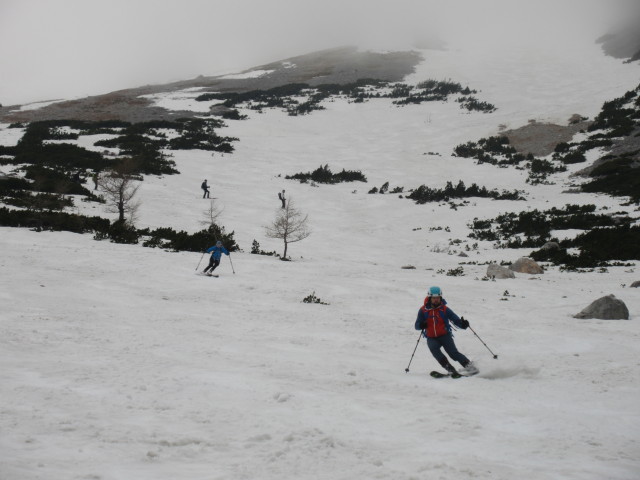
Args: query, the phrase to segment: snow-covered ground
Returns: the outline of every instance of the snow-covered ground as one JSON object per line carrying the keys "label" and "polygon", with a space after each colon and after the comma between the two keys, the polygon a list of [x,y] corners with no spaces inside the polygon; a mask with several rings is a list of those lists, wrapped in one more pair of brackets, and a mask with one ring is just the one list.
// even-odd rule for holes
{"label": "snow-covered ground", "polygon": [[[564,122],[574,113],[593,117],[603,103],[637,86],[640,68],[603,57],[594,44],[576,58],[559,50],[539,61],[524,55],[478,57],[472,50],[430,51],[411,81],[449,78],[480,90],[478,97],[499,107],[494,114],[468,113],[452,102],[398,108],[385,99],[356,104],[343,101],[324,102],[325,109],[300,118],[273,110],[233,123],[219,133],[240,138],[231,156],[200,151],[172,152],[181,175],[146,178],[139,191],[142,204],[138,225],[198,231],[207,206],[198,185],[206,178],[223,213],[220,220],[244,250],[223,258],[218,279],[194,275],[202,255],[93,241],[92,236],[0,228],[0,290],[0,478],[8,480],[127,479],[493,479],[637,479],[640,473],[640,373],[638,357],[640,290],[628,286],[640,277],[638,267],[614,267],[591,273],[566,273],[550,267],[543,275],[518,275],[514,280],[484,281],[487,261],[513,261],[531,251],[496,250],[484,241],[474,251],[467,224],[474,218],[490,218],[504,212],[588,202],[621,210],[620,201],[601,195],[564,194],[569,172],[553,177],[555,185],[529,187],[524,171],[482,165],[450,156],[455,145],[497,133],[500,125],[515,129],[531,119]],[[408,373],[404,373],[419,336],[412,325],[429,285],[441,286],[452,310],[467,318],[498,359],[468,330],[455,333],[459,349],[476,362],[482,372],[474,378],[433,380],[427,373],[438,366],[421,340]],[[372,186],[415,188],[423,183],[438,189],[459,180],[492,188],[527,191],[526,203],[476,199],[455,210],[446,203],[419,205],[395,195],[367,195]],[[309,217],[312,236],[289,247],[292,263],[248,253],[255,238],[263,250],[283,252],[281,243],[264,235],[280,204],[276,194],[283,189]],[[369,182],[314,187],[283,179],[325,164],[333,170],[362,170]],[[625,301],[632,315],[629,321],[577,320],[571,317],[594,300],[610,293]],[[101,214],[102,206],[76,201],[79,212]],[[170,104],[181,110],[193,98],[178,92]],[[0,134],[5,145],[17,141],[15,132],[2,127]],[[302,303],[312,292],[328,305]],[[464,276],[446,275],[463,262]],[[457,256],[469,245],[468,258]]]}

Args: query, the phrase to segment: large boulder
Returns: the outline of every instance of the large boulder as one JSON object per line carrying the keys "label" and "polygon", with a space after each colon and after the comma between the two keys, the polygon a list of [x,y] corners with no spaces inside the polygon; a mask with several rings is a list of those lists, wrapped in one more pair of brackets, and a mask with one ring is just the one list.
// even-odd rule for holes
{"label": "large boulder", "polygon": [[509,269],[519,273],[536,274],[540,274],[544,273],[543,268],[538,265],[533,259],[526,257],[522,257],[508,267]]}
{"label": "large boulder", "polygon": [[515,274],[512,271],[505,267],[501,266],[497,264],[488,264],[486,276],[490,278],[502,279],[511,278],[515,278]]}
{"label": "large boulder", "polygon": [[617,299],[613,294],[599,298],[590,304],[590,305],[574,316],[574,318],[585,319],[592,319],[615,320],[621,319],[628,320],[629,318],[629,313],[628,309],[622,300]]}
{"label": "large boulder", "polygon": [[636,288],[640,287],[640,281],[634,281],[630,286],[630,287],[635,288]]}
{"label": "large boulder", "polygon": [[560,250],[560,246],[559,243],[549,241],[551,242],[546,242],[541,248],[541,250],[546,250],[544,251],[553,250]]}

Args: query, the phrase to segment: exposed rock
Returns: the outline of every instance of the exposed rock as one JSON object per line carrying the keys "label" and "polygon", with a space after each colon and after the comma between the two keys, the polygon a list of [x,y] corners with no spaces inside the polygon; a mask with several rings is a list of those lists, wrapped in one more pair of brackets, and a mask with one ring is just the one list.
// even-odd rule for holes
{"label": "exposed rock", "polygon": [[578,314],[574,315],[574,318],[583,319],[602,319],[606,320],[629,319],[629,313],[628,309],[622,300],[617,299],[614,295],[610,294],[610,295],[602,297],[596,300]]}
{"label": "exposed rock", "polygon": [[487,274],[486,272],[487,277],[499,279],[515,278],[515,274],[509,269],[505,267],[495,264],[490,264],[487,268]]}
{"label": "exposed rock", "polygon": [[640,287],[640,281],[635,281],[629,286],[635,288],[636,288]]}
{"label": "exposed rock", "polygon": [[[530,153],[536,156],[542,157],[551,154],[559,143],[566,142],[570,142],[575,135],[579,131],[587,128],[590,122],[586,121],[580,121],[566,126],[547,123],[540,123],[533,121],[527,125],[513,130],[506,130],[500,134],[508,138],[511,145],[519,152],[526,154]],[[573,116],[570,120],[571,123],[577,116]]]}
{"label": "exposed rock", "polygon": [[546,242],[541,248],[541,250],[558,250],[560,249],[560,245],[556,242]]}
{"label": "exposed rock", "polygon": [[538,265],[535,261],[530,258],[522,257],[511,265],[509,267],[510,270],[520,273],[535,274],[541,274],[545,272],[542,267]]}

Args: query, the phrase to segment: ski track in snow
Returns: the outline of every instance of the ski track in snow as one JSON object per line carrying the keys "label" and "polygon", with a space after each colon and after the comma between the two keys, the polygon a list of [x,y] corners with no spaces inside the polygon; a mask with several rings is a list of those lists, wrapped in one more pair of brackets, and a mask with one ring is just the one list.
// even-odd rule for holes
{"label": "ski track in snow", "polygon": [[[528,187],[523,171],[497,168],[450,156],[455,145],[495,134],[500,123],[516,129],[532,118],[564,122],[574,113],[594,116],[603,103],[636,86],[639,68],[602,57],[595,46],[578,58],[564,58],[558,51],[545,63],[531,65],[525,56],[477,58],[477,51],[430,52],[411,80],[450,78],[480,90],[478,98],[495,103],[500,110],[491,115],[463,113],[455,102],[397,108],[385,99],[354,105],[339,100],[323,103],[327,109],[299,118],[272,110],[229,125],[221,134],[240,137],[232,156],[199,151],[174,152],[180,175],[145,178],[139,193],[143,201],[138,225],[198,231],[206,204],[200,199],[199,182],[208,177],[214,195],[225,208],[221,220],[245,251],[232,254],[236,275],[224,256],[215,281],[193,275],[200,255],[93,241],[92,236],[0,228],[0,345],[0,478],[8,480],[139,479],[431,479],[636,479],[640,470],[638,397],[640,376],[638,357],[640,290],[623,287],[638,279],[637,267],[613,267],[602,273],[567,273],[551,267],[543,276],[518,275],[515,280],[481,281],[487,265],[464,265],[464,277],[437,273],[458,267],[470,220],[512,211],[588,202],[621,210],[618,200],[598,195],[562,195],[569,174],[555,177],[556,185]],[[430,284],[440,284],[453,311],[469,319],[474,329],[499,357],[495,360],[470,331],[455,332],[458,348],[477,363],[482,373],[472,378],[432,381],[427,372],[438,367],[421,340],[408,373],[404,372],[418,337],[412,323]],[[490,188],[524,189],[529,194],[527,202],[502,202],[478,199],[454,211],[446,204],[417,205],[396,195],[366,195],[373,186],[414,188],[424,183],[436,189],[458,179]],[[293,263],[248,253],[255,238],[266,251],[283,249],[279,242],[265,237],[264,228],[280,205],[276,193],[283,189],[309,217],[313,235],[289,247]],[[315,187],[284,180],[285,175],[309,171],[326,164],[333,170],[362,170],[369,182]],[[624,300],[632,314],[631,321],[576,320],[571,317],[594,299],[612,293]],[[486,241],[464,261],[513,261],[530,251],[495,250]],[[84,214],[103,214],[101,205],[77,201],[76,208]],[[2,127],[0,136],[6,145],[19,140],[14,130]],[[305,304],[301,300],[312,292],[330,305]],[[451,239],[463,239],[462,246],[451,246]]]}

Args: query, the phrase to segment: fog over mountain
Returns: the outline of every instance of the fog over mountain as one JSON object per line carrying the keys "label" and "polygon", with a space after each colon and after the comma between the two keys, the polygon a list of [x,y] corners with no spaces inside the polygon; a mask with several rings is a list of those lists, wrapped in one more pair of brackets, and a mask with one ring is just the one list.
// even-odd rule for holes
{"label": "fog over mountain", "polygon": [[0,104],[11,105],[60,98],[71,99],[149,84],[158,84],[236,72],[271,62],[316,51],[348,45],[387,51],[417,48],[454,48],[461,43],[476,45],[479,54],[490,49],[518,49],[525,55],[592,43],[610,31],[636,2],[625,0],[568,0],[564,1],[464,0],[444,2],[428,0],[409,0],[368,2],[360,0],[314,2],[310,0],[273,0],[266,2],[251,0],[232,2],[192,0],[177,5],[173,2],[142,0],[131,2],[116,0],[108,3],[67,0],[53,2],[38,0],[1,0],[0,5],[0,56],[3,66],[0,76]]}

